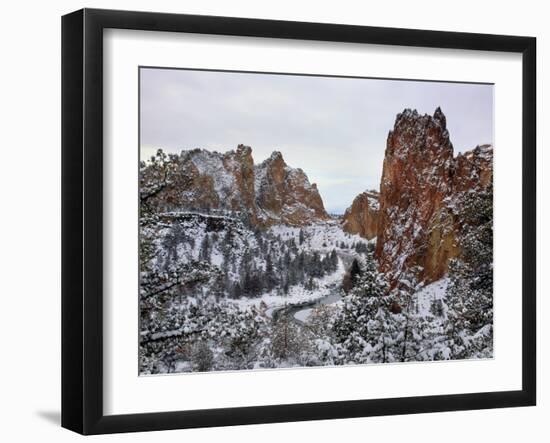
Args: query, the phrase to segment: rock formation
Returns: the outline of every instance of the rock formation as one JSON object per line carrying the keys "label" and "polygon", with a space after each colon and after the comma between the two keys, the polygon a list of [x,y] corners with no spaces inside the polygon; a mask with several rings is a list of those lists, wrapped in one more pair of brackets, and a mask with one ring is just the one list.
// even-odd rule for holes
{"label": "rock formation", "polygon": [[156,203],[164,212],[187,210],[223,210],[234,211],[246,214],[252,224],[263,227],[278,223],[298,226],[329,218],[315,184],[310,184],[307,176],[302,170],[289,167],[285,162],[280,152],[275,152],[266,160],[258,165],[254,165],[251,148],[240,144],[237,149],[222,153],[200,149],[184,151],[178,156],[172,156],[172,170],[169,183],[156,198]]}
{"label": "rock formation", "polygon": [[380,188],[377,243],[376,252],[381,271],[387,273],[391,282],[395,282],[401,272],[407,268],[420,267],[419,278],[427,282],[435,281],[447,273],[449,260],[459,255],[460,249],[457,239],[461,226],[460,215],[456,209],[456,203],[465,193],[478,191],[492,185],[492,147],[488,145],[479,146],[473,150],[454,157],[453,148],[446,126],[446,118],[439,107],[432,116],[419,114],[415,111],[407,110],[397,116],[394,127],[388,136]]}
{"label": "rock formation", "polygon": [[328,218],[321,197],[315,184],[310,184],[307,176],[302,169],[295,169],[288,166],[285,162],[280,152],[276,151],[266,160],[255,167],[256,200],[260,222],[266,224],[281,223],[291,225],[301,225]]}
{"label": "rock formation", "polygon": [[345,212],[342,219],[342,226],[343,230],[351,234],[357,234],[369,240],[375,238],[378,234],[379,194],[373,191],[365,192],[360,194],[354,199],[352,204]]}
{"label": "rock formation", "polygon": [[[402,272],[413,267],[418,268],[420,281],[430,282],[441,278],[448,270],[449,260],[460,255],[460,238],[463,216],[460,209],[471,193],[491,188],[493,177],[493,150],[491,145],[481,145],[472,150],[455,156],[443,112],[438,107],[432,117],[408,109],[397,115],[393,130],[388,135],[379,193],[370,191],[359,194],[342,217],[342,230],[352,234],[358,234],[370,240],[376,237],[376,255],[381,270],[394,285]],[[255,165],[250,146],[239,145],[236,150],[222,153],[198,149],[183,152],[177,156],[170,156],[169,169],[161,162],[147,169],[149,188],[141,191],[148,204],[157,205],[157,212],[199,210],[224,210],[243,213],[254,226],[263,227],[279,224],[301,226],[330,218],[326,211],[316,185],[310,183],[304,171],[290,167],[285,162],[281,153],[276,151],[262,163]]]}

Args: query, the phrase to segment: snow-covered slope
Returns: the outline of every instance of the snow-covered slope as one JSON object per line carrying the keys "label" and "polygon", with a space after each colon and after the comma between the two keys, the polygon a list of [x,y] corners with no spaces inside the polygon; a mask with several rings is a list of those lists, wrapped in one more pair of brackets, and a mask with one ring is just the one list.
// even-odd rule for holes
{"label": "snow-covered slope", "polygon": [[368,249],[373,249],[374,244],[359,236],[343,232],[338,220],[327,220],[299,228],[285,225],[274,225],[266,231],[252,227],[232,213],[169,212],[161,214],[155,227],[146,231],[153,239],[157,251],[151,263],[157,273],[169,273],[181,266],[203,267],[203,273],[209,273],[210,277],[197,285],[179,288],[180,293],[188,297],[203,299],[212,293],[232,301],[242,308],[262,305],[271,313],[279,307],[314,301],[340,292],[344,275],[354,259],[362,260]]}

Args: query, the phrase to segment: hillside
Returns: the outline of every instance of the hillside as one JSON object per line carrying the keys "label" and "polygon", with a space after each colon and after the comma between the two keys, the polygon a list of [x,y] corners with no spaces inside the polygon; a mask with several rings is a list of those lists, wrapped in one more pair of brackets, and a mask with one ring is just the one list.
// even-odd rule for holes
{"label": "hillside", "polygon": [[254,164],[251,148],[243,145],[225,153],[196,149],[169,156],[161,151],[140,167],[140,374],[395,362],[492,357],[493,276],[492,145],[482,145],[455,157],[443,113],[438,108],[432,117],[408,109],[399,114],[387,140],[380,191],[365,191],[356,197],[342,217],[327,215],[320,193],[302,169],[288,166],[278,150],[263,162]]}
{"label": "hillside", "polygon": [[144,162],[142,169],[142,195],[149,195],[143,190],[152,187],[159,190],[146,202],[157,211],[168,212],[172,211],[207,210],[229,211],[241,213],[255,226],[266,227],[279,223],[295,226],[300,226],[329,218],[324,208],[323,203],[315,184],[311,184],[303,169],[289,167],[284,160],[281,153],[276,151],[262,163],[254,165],[251,147],[240,145],[236,149],[223,153],[201,149],[183,151],[178,155],[167,155],[161,152],[146,169]]}

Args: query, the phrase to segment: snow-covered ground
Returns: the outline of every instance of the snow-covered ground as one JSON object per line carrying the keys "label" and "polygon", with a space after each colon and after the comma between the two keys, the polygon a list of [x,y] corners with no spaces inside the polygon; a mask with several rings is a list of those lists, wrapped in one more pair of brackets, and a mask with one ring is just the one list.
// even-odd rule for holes
{"label": "snow-covered ground", "polygon": [[294,227],[283,225],[274,225],[269,230],[274,236],[280,236],[282,240],[286,240],[293,239],[299,242],[300,232],[302,230],[304,237],[304,242],[300,245],[300,249],[311,250],[316,250],[320,252],[329,252],[335,248],[340,249],[342,243],[348,248],[355,244],[360,243],[366,244],[371,243],[375,244],[377,239],[367,240],[356,234],[350,234],[343,231],[338,220],[327,220],[329,221],[320,222],[302,227]]}
{"label": "snow-covered ground", "polygon": [[[377,239],[367,240],[357,235],[347,233],[342,230],[339,220],[332,219],[300,227],[295,227],[284,225],[275,225],[269,228],[267,233],[272,240],[276,240],[271,251],[273,259],[278,258],[280,245],[286,242],[294,243],[299,251],[304,251],[308,253],[316,252],[327,254],[335,250],[338,257],[338,266],[336,271],[319,278],[314,278],[314,289],[308,289],[302,284],[290,286],[287,294],[282,294],[281,287],[253,298],[247,297],[227,301],[235,304],[243,310],[253,306],[260,308],[262,304],[267,314],[271,316],[274,311],[287,305],[300,305],[318,301],[334,293],[341,283],[346,270],[354,258],[362,259],[362,255],[357,253],[355,249],[356,245],[372,245]],[[187,237],[193,239],[193,243],[185,242],[178,244],[177,251],[180,260],[199,260],[202,243],[207,232],[208,219],[216,219],[224,222],[236,234],[232,241],[233,253],[240,257],[244,251],[259,247],[257,237],[235,217],[225,213],[209,214],[190,211],[178,213],[166,213],[162,216],[178,220]],[[430,314],[430,308],[434,300],[444,298],[449,279],[444,278],[422,288],[415,296],[419,314],[424,316]],[[210,261],[214,266],[221,267],[224,259],[219,242],[211,242]],[[295,313],[295,318],[303,322],[312,311],[307,305],[304,309]],[[255,267],[259,269],[265,268],[265,263],[258,257],[252,257]],[[238,279],[238,270],[228,272],[233,277]],[[167,226],[162,234],[167,235],[171,229]],[[219,235],[219,239],[224,236],[223,231]]]}
{"label": "snow-covered ground", "polygon": [[[289,286],[287,294],[283,294],[280,287],[256,297],[244,297],[234,300],[228,300],[243,309],[253,306],[259,307],[264,302],[268,315],[272,314],[274,309],[288,305],[293,305],[311,302],[321,299],[334,292],[334,288],[340,285],[345,272],[354,258],[361,259],[361,254],[356,251],[356,246],[372,244],[375,240],[367,240],[357,235],[347,233],[342,230],[339,220],[333,219],[299,227],[293,227],[285,225],[275,225],[268,229],[265,241],[271,241],[271,256],[274,262],[283,255],[282,246],[290,242],[296,245],[297,251],[309,254],[317,252],[323,257],[335,250],[338,258],[337,270],[320,278],[313,278],[314,289],[308,289],[302,284]],[[174,235],[174,225],[178,224],[181,232],[185,234],[183,242],[177,239],[176,254],[179,261],[187,262],[194,260],[200,260],[205,238],[208,234],[208,221],[214,219],[226,224],[226,229],[230,229],[234,234],[231,238],[231,251],[235,258],[236,266],[227,270],[229,276],[236,282],[239,278],[239,262],[245,252],[259,249],[258,237],[236,217],[226,213],[202,213],[194,211],[181,211],[161,214],[170,221],[163,228],[157,241],[161,252],[156,258],[159,266],[171,255],[164,246],[167,236]],[[222,240],[226,231],[222,230],[217,233],[217,240],[210,240],[209,262],[213,265],[219,267],[223,266],[224,256]],[[265,269],[266,263],[263,259],[253,254],[251,258],[255,269]]]}
{"label": "snow-covered ground", "polygon": [[308,319],[311,314],[313,310],[313,308],[307,308],[297,312],[294,314],[294,318],[302,322],[304,322]]}
{"label": "snow-covered ground", "polygon": [[449,281],[450,280],[446,277],[425,286],[419,291],[416,293],[416,297],[418,309],[418,313],[423,316],[426,316],[430,314],[430,308],[433,301],[438,300],[444,300]]}
{"label": "snow-covered ground", "polygon": [[[449,279],[445,277],[441,279],[425,286],[414,295],[413,299],[415,299],[418,307],[418,314],[422,316],[431,315],[430,308],[435,300],[440,300],[444,301]],[[313,308],[304,308],[294,314],[294,318],[302,322],[306,321],[313,311]],[[443,302],[443,309],[445,314],[446,307]]]}
{"label": "snow-covered ground", "polygon": [[[268,232],[284,241],[292,240],[298,244],[298,249],[310,252],[317,251],[323,254],[336,250],[338,257],[338,267],[336,271],[319,279],[314,279],[316,288],[308,291],[303,285],[297,285],[290,287],[288,295],[281,295],[280,291],[274,290],[257,298],[242,298],[235,301],[242,309],[252,306],[259,307],[262,302],[267,308],[266,313],[271,316],[274,311],[287,305],[298,305],[318,301],[334,293],[336,287],[340,287],[343,277],[353,258],[361,258],[352,247],[358,244],[367,244],[375,242],[375,239],[369,241],[357,235],[347,233],[342,230],[340,223],[336,220],[330,220],[300,227],[294,227],[283,225],[273,225]],[[312,309],[306,308],[295,313],[295,318],[300,321],[304,321],[311,313]],[[302,242],[299,240],[302,234]]]}
{"label": "snow-covered ground", "polygon": [[253,306],[259,307],[262,302],[267,306],[266,313],[271,316],[275,309],[288,305],[293,305],[317,301],[331,294],[334,290],[335,286],[339,286],[345,272],[345,267],[342,260],[339,258],[337,271],[320,279],[313,279],[318,287],[310,291],[306,289],[301,284],[290,287],[288,295],[280,295],[274,290],[259,297],[255,298],[243,298],[233,301],[243,309]]}

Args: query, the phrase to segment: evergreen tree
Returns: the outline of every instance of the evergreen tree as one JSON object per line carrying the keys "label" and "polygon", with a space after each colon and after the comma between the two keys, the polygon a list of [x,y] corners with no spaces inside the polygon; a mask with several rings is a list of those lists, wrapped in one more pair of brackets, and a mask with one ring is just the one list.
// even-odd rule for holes
{"label": "evergreen tree", "polygon": [[233,284],[233,285],[231,293],[232,298],[236,299],[241,297],[242,295],[242,291],[241,284],[238,282],[237,282]]}
{"label": "evergreen tree", "polygon": [[371,339],[369,343],[370,346],[367,357],[367,362],[378,363],[385,363],[398,361],[399,354],[401,350],[399,346],[399,338],[403,332],[403,317],[392,312],[391,307],[394,302],[394,297],[391,295],[382,295],[378,301],[378,308],[373,318],[368,323],[368,328]]}
{"label": "evergreen tree", "polygon": [[174,154],[166,154],[162,149],[158,149],[156,153],[146,162],[140,162],[139,178],[140,182],[139,191],[140,206],[139,204],[140,218],[145,219],[155,215],[155,213],[167,210],[167,203],[162,194],[165,190],[181,184],[176,172],[178,167],[178,156]]}
{"label": "evergreen tree", "polygon": [[[345,292],[348,292],[353,289],[356,285],[361,275],[361,268],[357,259],[354,258],[350,267],[344,276],[343,282],[342,283],[342,287]],[[374,263],[374,258],[371,254],[366,260]]]}
{"label": "evergreen tree", "polygon": [[306,323],[307,328],[311,331],[316,338],[332,340],[334,339],[334,333],[333,324],[337,308],[332,305],[321,304],[313,308],[311,315],[307,318]]}
{"label": "evergreen tree", "polygon": [[306,256],[304,252],[303,251],[297,256],[296,263],[296,269],[298,269],[302,274],[305,270],[306,266]]}
{"label": "evergreen tree", "polygon": [[285,279],[283,285],[283,293],[286,295],[288,295],[290,288],[289,280],[287,279]]}
{"label": "evergreen tree", "polygon": [[206,342],[201,340],[202,341],[197,342],[193,348],[192,355],[192,361],[194,370],[202,372],[209,371],[212,369],[213,363],[213,354],[211,350]]}
{"label": "evergreen tree", "polygon": [[322,275],[322,267],[321,262],[320,255],[318,251],[314,251],[310,258],[308,265],[307,274],[314,277],[321,277]]}
{"label": "evergreen tree", "polygon": [[374,320],[380,309],[388,309],[384,304],[387,288],[387,283],[383,275],[378,272],[375,259],[372,255],[367,257],[365,268],[362,272],[358,272],[356,285],[343,298],[343,307],[336,320],[334,326],[336,341],[341,344],[351,362],[362,363],[370,361],[369,355],[379,339],[381,326],[374,329],[370,323]]}
{"label": "evergreen tree", "polygon": [[211,248],[209,238],[210,237],[206,234],[203,238],[200,249],[199,254],[199,260],[207,262],[210,262],[211,252]]}
{"label": "evergreen tree", "polygon": [[244,295],[250,297],[254,297],[260,294],[262,287],[261,280],[257,272],[252,271],[245,274],[244,282],[243,280],[242,284],[242,288]]}
{"label": "evergreen tree", "polygon": [[269,292],[276,286],[278,281],[274,268],[270,254],[266,256],[266,261],[264,277],[263,281],[265,289]]}
{"label": "evergreen tree", "polygon": [[303,229],[300,229],[299,234],[299,244],[302,245],[304,243],[305,239],[305,235]]}
{"label": "evergreen tree", "polygon": [[229,340],[227,354],[231,359],[232,365],[234,369],[250,369],[259,356],[259,343],[266,334],[265,326],[265,319],[255,308],[244,311],[238,310],[231,310],[222,326],[224,334],[227,334]]}
{"label": "evergreen tree", "polygon": [[[349,271],[351,280],[352,286],[355,286],[361,274],[361,269],[359,263],[357,259],[354,259],[351,266]],[[371,258],[369,265],[375,263],[373,258]]]}
{"label": "evergreen tree", "polygon": [[444,308],[443,303],[441,299],[433,299],[430,304],[430,313],[435,317],[439,317],[439,318],[443,317],[444,313]]}
{"label": "evergreen tree", "polygon": [[445,330],[447,337],[447,354],[443,357],[454,358],[491,357],[493,346],[493,212],[492,186],[485,191],[465,194],[461,202],[460,212],[463,223],[463,231],[460,237],[462,255],[457,259],[451,260],[449,273],[450,281],[447,291],[448,320]]}
{"label": "evergreen tree", "polygon": [[281,361],[288,361],[295,362],[300,360],[302,356],[307,350],[309,346],[305,331],[297,326],[288,316],[285,311],[279,318],[273,326],[271,341],[271,350],[273,357]]}
{"label": "evergreen tree", "polygon": [[335,272],[338,268],[338,257],[335,249],[333,249],[330,255],[331,263],[331,272]]}
{"label": "evergreen tree", "polygon": [[400,331],[395,340],[396,349],[395,354],[397,360],[402,362],[416,359],[417,354],[422,350],[422,322],[416,311],[415,306],[416,306],[414,297],[420,286],[417,276],[420,271],[419,267],[406,270],[400,277],[397,286],[394,290],[395,301],[400,307],[400,312],[395,318],[401,322]]}

